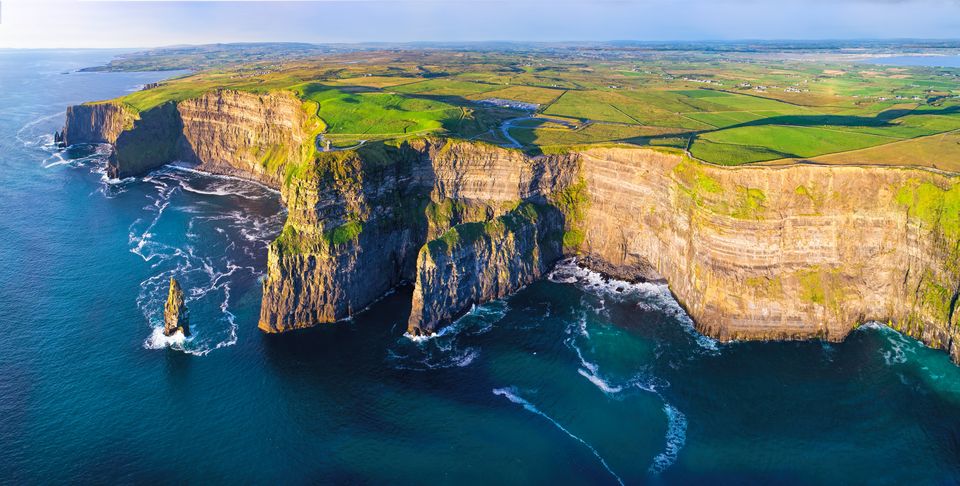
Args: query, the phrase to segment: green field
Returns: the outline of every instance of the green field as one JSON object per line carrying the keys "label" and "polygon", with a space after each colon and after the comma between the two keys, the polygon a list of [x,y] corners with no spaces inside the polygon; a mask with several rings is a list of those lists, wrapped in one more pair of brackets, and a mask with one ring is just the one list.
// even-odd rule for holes
{"label": "green field", "polygon": [[[716,164],[733,165],[784,159],[811,158],[874,147],[960,130],[960,69],[867,66],[835,61],[764,61],[736,62],[733,53],[722,58],[699,52],[649,59],[628,52],[584,59],[565,52],[545,59],[526,52],[362,51],[314,59],[307,57],[282,63],[234,64],[212,68],[125,96],[120,100],[135,111],[147,110],[165,102],[192,98],[217,88],[257,92],[289,91],[300,97],[325,126],[324,136],[338,146],[348,146],[362,140],[384,140],[436,134],[506,145],[510,143],[500,128],[507,119],[531,116],[529,112],[477,103],[492,98],[535,104],[537,120],[515,123],[509,133],[531,154],[577,145],[610,144],[688,148],[692,156]],[[915,164],[934,165],[936,145],[928,144]],[[124,61],[135,67],[147,61],[134,58]],[[166,66],[173,58],[162,57]]]}
{"label": "green field", "polygon": [[438,130],[459,120],[462,115],[461,108],[444,102],[427,99],[405,97],[397,94],[374,91],[357,91],[349,92],[319,84],[311,84],[295,88],[301,97],[319,104],[317,114],[326,124],[328,132],[333,135],[352,135],[361,138],[368,135],[375,137],[394,134],[409,135]]}

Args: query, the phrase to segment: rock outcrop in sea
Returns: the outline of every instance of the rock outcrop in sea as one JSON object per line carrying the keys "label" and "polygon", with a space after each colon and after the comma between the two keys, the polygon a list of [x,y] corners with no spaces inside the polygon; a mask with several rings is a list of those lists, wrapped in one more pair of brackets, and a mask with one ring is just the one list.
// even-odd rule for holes
{"label": "rock outcrop in sea", "polygon": [[919,169],[844,166],[720,167],[699,162],[679,153],[637,148],[594,148],[538,157],[482,143],[429,138],[393,144],[371,144],[342,152],[315,152],[307,126],[310,113],[291,95],[218,91],[132,115],[125,107],[102,103],[69,108],[65,136],[67,143],[104,142],[115,144],[112,172],[119,177],[142,173],[171,160],[189,161],[208,172],[243,176],[280,189],[289,216],[280,236],[270,245],[259,326],[265,332],[281,332],[349,318],[404,281],[415,283],[408,332],[428,335],[478,304],[507,295],[539,278],[561,256],[579,255],[582,261],[616,277],[664,278],[701,333],[723,340],[818,338],[838,342],[863,322],[879,321],[960,359],[960,177]]}
{"label": "rock outcrop in sea", "polygon": [[184,297],[183,292],[178,282],[175,278],[171,277],[168,297],[164,307],[164,335],[171,336],[179,332],[184,336],[190,336],[189,317],[189,313],[184,301]]}

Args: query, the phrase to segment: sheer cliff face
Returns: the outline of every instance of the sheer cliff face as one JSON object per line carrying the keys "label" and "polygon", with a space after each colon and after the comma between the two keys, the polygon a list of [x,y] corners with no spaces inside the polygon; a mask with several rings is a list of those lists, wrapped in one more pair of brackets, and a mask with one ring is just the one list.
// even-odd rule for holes
{"label": "sheer cliff face", "polygon": [[300,101],[288,94],[258,95],[234,91],[217,91],[197,98],[180,102],[177,107],[182,124],[182,135],[180,153],[182,160],[198,164],[200,169],[208,172],[252,178],[278,189],[284,179],[284,171],[287,161],[298,161],[307,154],[313,141],[305,130],[307,115]]}
{"label": "sheer cliff face", "polygon": [[213,173],[240,175],[280,188],[288,207],[288,222],[269,250],[260,325],[265,332],[280,332],[348,318],[403,281],[416,283],[408,329],[413,334],[430,334],[477,304],[506,295],[539,278],[562,254],[582,256],[585,262],[624,277],[660,273],[703,333],[722,339],[843,339],[859,322],[882,321],[960,359],[958,294],[960,283],[960,183],[957,179],[921,170],[812,166],[725,168],[704,165],[678,155],[640,149],[596,149],[560,156],[527,157],[518,151],[468,142],[417,140],[396,145],[369,144],[355,151],[314,154],[310,118],[298,100],[286,94],[262,95],[221,91],[139,113],[108,103],[70,107],[65,134],[68,143],[111,142],[116,148],[111,166],[115,176],[139,174],[171,160],[185,160]]}
{"label": "sheer cliff face", "polygon": [[174,103],[169,102],[139,113],[116,103],[109,102],[68,107],[65,131],[66,143],[112,143],[116,150],[110,162],[109,172],[114,178],[140,175],[172,161],[180,161],[197,164],[199,169],[213,173],[245,177],[279,188],[284,179],[287,162],[298,162],[308,155],[312,142],[306,132],[307,115],[300,101],[288,94],[255,94],[224,90],[207,93],[197,98]]}
{"label": "sheer cliff face", "polygon": [[562,255],[562,238],[563,216],[558,210],[550,206],[524,202],[515,209],[488,222],[477,222],[458,225],[421,248],[417,262],[416,284],[407,331],[414,336],[429,335],[460,315],[473,305],[504,297],[541,278]]}
{"label": "sheer cliff face", "polygon": [[[395,147],[380,147],[351,152],[320,153],[316,164],[284,189],[289,215],[282,236],[270,247],[260,326],[266,332],[279,332],[344,319],[367,306],[402,281],[419,281],[423,270],[418,262],[428,240],[455,233],[452,227],[474,223],[494,222],[491,227],[518,207],[523,200],[545,202],[544,190],[571,176],[569,158],[542,158],[534,161],[517,152],[479,144],[433,140],[418,140]],[[537,273],[516,272],[509,282],[526,285],[559,256],[559,248],[538,249],[544,233],[536,223],[527,228],[516,228],[482,240],[488,245],[515,244],[525,256],[535,249],[538,259],[518,261]],[[449,311],[430,323],[431,329],[463,312],[461,308],[502,296],[517,289],[516,285],[495,286],[477,282],[477,293],[456,294]],[[509,258],[510,251],[497,253],[505,259],[490,260],[491,252],[480,243],[471,246],[478,254],[473,261],[490,266],[490,274]],[[541,221],[557,222],[562,229],[562,216],[554,211]],[[447,255],[464,265],[467,260],[452,252]]]}
{"label": "sheer cliff face", "polygon": [[[553,232],[563,230],[564,251],[625,277],[657,273],[667,279],[674,294],[694,319],[701,332],[722,339],[842,339],[861,322],[882,321],[960,359],[956,303],[960,280],[960,183],[955,179],[920,170],[845,167],[723,168],[706,165],[675,155],[646,150],[594,149],[577,155],[576,169],[565,166],[566,175],[543,190],[549,205],[562,211],[564,220],[551,226]],[[542,273],[526,265],[514,240],[498,237],[499,233],[480,231],[470,244],[443,244],[449,233],[421,249],[409,331],[428,334],[475,303],[500,297],[504,286],[514,290]]]}
{"label": "sheer cliff face", "polygon": [[583,154],[583,173],[591,196],[584,223],[583,253],[624,269],[650,262],[670,282],[670,288],[695,320],[700,332],[723,339],[843,339],[857,324],[877,319],[948,352],[959,360],[956,302],[960,277],[958,258],[959,181],[925,171],[850,167],[718,168],[651,151],[595,150]]}
{"label": "sheer cliff face", "polygon": [[101,103],[69,106],[66,113],[66,122],[63,133],[65,144],[92,143],[114,143],[121,132],[126,129],[131,127],[136,114],[117,103],[105,102]]}
{"label": "sheer cliff face", "polygon": [[288,206],[288,219],[280,237],[270,245],[259,328],[267,332],[280,332],[344,319],[361,310],[413,273],[417,252],[426,240],[427,224],[423,215],[429,200],[431,177],[428,160],[420,152],[409,147],[387,149],[377,157],[362,157],[355,152],[319,153],[315,165],[302,173],[283,190]]}

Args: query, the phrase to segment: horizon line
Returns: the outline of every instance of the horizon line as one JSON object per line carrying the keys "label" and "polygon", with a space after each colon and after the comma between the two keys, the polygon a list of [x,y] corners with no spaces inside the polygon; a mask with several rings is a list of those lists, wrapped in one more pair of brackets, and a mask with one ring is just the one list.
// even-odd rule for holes
{"label": "horizon line", "polygon": [[580,45],[623,43],[652,44],[690,44],[699,43],[716,44],[767,43],[805,43],[828,42],[848,43],[867,42],[958,42],[956,48],[960,48],[960,37],[932,37],[928,38],[908,37],[868,38],[750,38],[730,39],[662,40],[617,39],[599,40],[511,40],[498,39],[453,41],[449,40],[369,41],[335,42],[283,41],[231,41],[133,46],[95,47],[56,46],[34,47],[16,47],[0,46],[0,50],[97,50],[142,49],[146,50],[225,45],[251,45],[280,44],[314,46],[412,45],[421,44],[450,45],[485,44],[516,44],[541,45],[582,44]]}

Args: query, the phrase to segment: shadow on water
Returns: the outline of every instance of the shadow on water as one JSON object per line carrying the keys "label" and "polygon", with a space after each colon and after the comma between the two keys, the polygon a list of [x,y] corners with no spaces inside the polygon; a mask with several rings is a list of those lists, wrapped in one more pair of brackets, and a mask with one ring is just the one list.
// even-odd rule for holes
{"label": "shadow on water", "polygon": [[166,373],[166,377],[172,388],[176,390],[183,389],[188,389],[190,371],[195,358],[189,354],[173,349],[167,348],[163,350]]}

